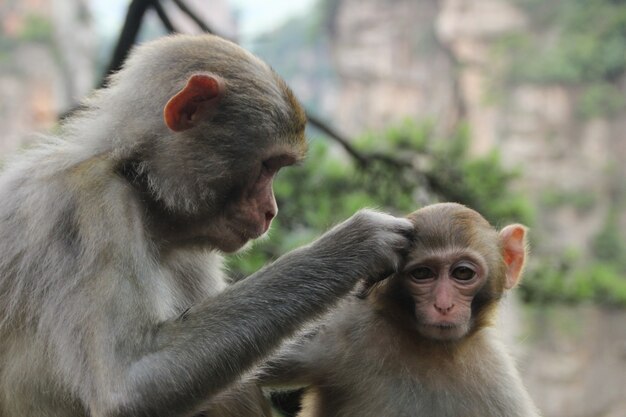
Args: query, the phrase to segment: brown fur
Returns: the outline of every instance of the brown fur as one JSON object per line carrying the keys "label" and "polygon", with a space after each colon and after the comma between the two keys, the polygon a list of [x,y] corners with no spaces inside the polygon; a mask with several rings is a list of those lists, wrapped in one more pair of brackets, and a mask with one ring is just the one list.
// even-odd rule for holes
{"label": "brown fur", "polygon": [[[476,212],[460,205],[447,203],[428,206],[409,215],[415,229],[414,246],[407,258],[405,270],[373,286],[361,297],[346,301],[328,316],[322,325],[309,336],[301,338],[285,346],[259,376],[264,383],[275,386],[306,387],[300,417],[370,417],[393,416],[448,417],[534,417],[539,415],[527,393],[510,358],[490,327],[504,289],[505,274],[508,269],[503,254],[511,245]],[[422,331],[424,315],[411,289],[411,268],[421,265],[421,259],[441,259],[445,263],[467,258],[479,262],[474,281],[462,282],[460,286],[478,285],[470,305],[471,317],[465,331],[451,337],[439,332],[436,338]],[[463,320],[460,314],[456,320]]]}

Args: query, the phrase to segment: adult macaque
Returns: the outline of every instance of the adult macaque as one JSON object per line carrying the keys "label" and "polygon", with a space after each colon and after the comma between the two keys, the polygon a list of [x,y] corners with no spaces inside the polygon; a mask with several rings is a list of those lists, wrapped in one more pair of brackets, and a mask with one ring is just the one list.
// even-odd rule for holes
{"label": "adult macaque", "polygon": [[476,212],[461,205],[448,203],[428,206],[409,215],[415,227],[415,242],[403,271],[373,286],[360,298],[345,301],[316,333],[287,347],[269,363],[261,378],[271,385],[306,386],[299,417],[339,416],[344,417],[418,416],[443,417],[534,417],[538,414],[521,381],[511,360],[490,329],[497,305],[505,290],[512,288],[519,281],[526,254],[525,227],[516,224],[508,226],[498,232]]}
{"label": "adult macaque", "polygon": [[262,61],[231,43],[209,35],[200,37],[174,36],[138,48],[109,85],[88,100],[85,109],[62,126],[61,134],[17,158],[0,176],[0,417],[33,417],[188,416],[205,408],[209,400],[217,397],[307,320],[319,314],[352,289],[359,278],[378,280],[396,270],[409,243],[412,226],[407,220],[369,211],[360,212],[313,243],[287,255],[246,279],[226,288],[222,270],[222,253],[238,251],[247,242],[265,233],[277,211],[271,183],[278,170],[301,159],[306,149],[304,112],[284,82]]}

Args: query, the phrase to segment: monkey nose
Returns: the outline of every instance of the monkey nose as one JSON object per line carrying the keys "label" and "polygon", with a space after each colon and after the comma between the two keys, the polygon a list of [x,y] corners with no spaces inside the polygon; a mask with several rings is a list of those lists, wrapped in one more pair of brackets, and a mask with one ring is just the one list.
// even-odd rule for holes
{"label": "monkey nose", "polygon": [[276,215],[277,213],[277,211],[271,210],[265,212],[265,217],[264,232],[266,232],[269,228],[271,224],[271,222]]}
{"label": "monkey nose", "polygon": [[434,304],[434,307],[440,314],[444,315],[448,313],[452,310],[455,305],[453,304],[452,304],[445,306],[441,306],[437,304]]}

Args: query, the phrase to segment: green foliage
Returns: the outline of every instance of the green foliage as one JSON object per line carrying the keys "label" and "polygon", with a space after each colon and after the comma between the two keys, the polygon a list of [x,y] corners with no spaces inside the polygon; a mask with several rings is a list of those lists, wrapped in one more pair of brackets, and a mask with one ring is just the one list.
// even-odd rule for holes
{"label": "green foliage", "polygon": [[559,189],[552,189],[550,190],[546,190],[542,193],[541,200],[542,205],[547,208],[554,209],[566,206],[574,207],[579,213],[587,213],[595,207],[596,203],[596,196],[587,192],[567,191]]}
{"label": "green foliage", "polygon": [[467,152],[469,138],[466,129],[462,128],[456,135],[445,140],[434,140],[430,123],[407,122],[390,129],[383,134],[367,134],[357,140],[354,145],[365,155],[386,155],[403,160],[418,161],[422,175],[411,169],[388,162],[386,158],[370,158],[366,167],[359,166],[354,159],[320,139],[312,141],[307,159],[301,166],[282,171],[275,182],[275,191],[280,213],[272,228],[270,239],[258,243],[247,253],[231,258],[230,265],[235,274],[248,275],[269,261],[292,249],[311,241],[332,225],[346,219],[362,207],[373,207],[403,215],[420,208],[414,195],[420,190],[428,190],[428,182],[437,182],[437,190],[444,191],[432,196],[432,200],[458,201],[476,209],[496,224],[511,220],[528,222],[530,215],[528,206],[510,191],[509,183],[517,175],[503,169],[499,157],[494,153],[484,158],[470,159]]}
{"label": "green foliage", "polygon": [[578,102],[578,113],[584,118],[588,119],[605,116],[612,117],[616,116],[626,108],[626,100],[623,93],[613,85],[609,83],[594,83],[584,89]]}
{"label": "green foliage", "polygon": [[620,229],[618,222],[618,213],[616,209],[612,209],[609,213],[603,227],[595,237],[592,243],[592,250],[597,259],[604,262],[612,264],[622,269],[623,272],[626,272],[626,243]]}
{"label": "green foliage", "polygon": [[0,63],[7,61],[10,57],[12,52],[15,48],[17,44],[16,40],[10,37],[6,36],[0,36]]}
{"label": "green foliage", "polygon": [[29,14],[25,16],[23,27],[19,35],[20,40],[24,41],[39,42],[50,42],[53,32],[53,25],[49,18],[38,14]]}
{"label": "green foliage", "polygon": [[554,21],[558,18],[562,4],[562,0],[511,0],[511,2],[525,10],[529,15],[534,26],[539,29],[544,29],[553,25]]}
{"label": "green foliage", "polygon": [[502,79],[509,83],[564,84],[583,87],[577,105],[578,114],[583,118],[612,117],[624,110],[626,103],[623,92],[619,91],[616,83],[626,70],[626,3],[612,0],[510,0],[525,9],[530,20],[531,31],[508,33],[495,42],[494,51],[500,62],[504,64]]}
{"label": "green foliage", "polygon": [[441,189],[445,191],[445,196],[448,200],[462,202],[478,211],[490,221],[495,224],[512,221],[530,223],[532,216],[532,211],[528,202],[520,195],[512,191],[510,185],[513,180],[518,177],[519,172],[503,168],[498,151],[492,151],[488,156],[473,159],[467,157],[469,138],[466,129],[461,129],[455,137],[434,152],[435,164],[433,172],[437,173],[436,181]]}
{"label": "green foliage", "polygon": [[580,255],[577,251],[571,250],[551,258],[544,258],[528,270],[520,289],[521,294],[526,301],[542,304],[551,304],[557,302],[569,303],[592,302],[604,305],[619,306],[626,306],[626,245],[618,224],[618,210],[614,208],[610,211],[602,228],[592,241],[592,252],[594,260],[580,259]]}
{"label": "green foliage", "polygon": [[[609,0],[562,0],[543,5],[545,13],[541,15],[537,13],[538,0],[513,0],[527,10],[539,36],[514,36],[515,43],[509,38],[504,41],[508,45],[513,59],[510,69],[514,80],[544,83],[581,83],[614,80],[626,70],[626,4]],[[552,37],[545,33],[546,28],[557,29]]]}
{"label": "green foliage", "polygon": [[573,265],[578,265],[573,261],[568,265],[565,260],[557,265],[548,261],[544,261],[526,274],[519,291],[525,301],[541,304],[592,302],[604,305],[615,306],[626,306],[626,280],[623,272],[611,264],[596,262],[574,269]]}

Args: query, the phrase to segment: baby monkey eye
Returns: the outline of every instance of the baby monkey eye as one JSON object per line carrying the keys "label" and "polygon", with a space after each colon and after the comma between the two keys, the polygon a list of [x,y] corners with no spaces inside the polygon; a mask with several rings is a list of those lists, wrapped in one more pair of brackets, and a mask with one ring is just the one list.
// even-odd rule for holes
{"label": "baby monkey eye", "polygon": [[472,279],[476,276],[476,272],[471,268],[466,266],[459,266],[454,268],[451,274],[454,278],[460,281],[468,281]]}
{"label": "baby monkey eye", "polygon": [[435,274],[430,268],[426,267],[418,267],[411,271],[411,275],[413,279],[418,280],[427,280],[435,277]]}

